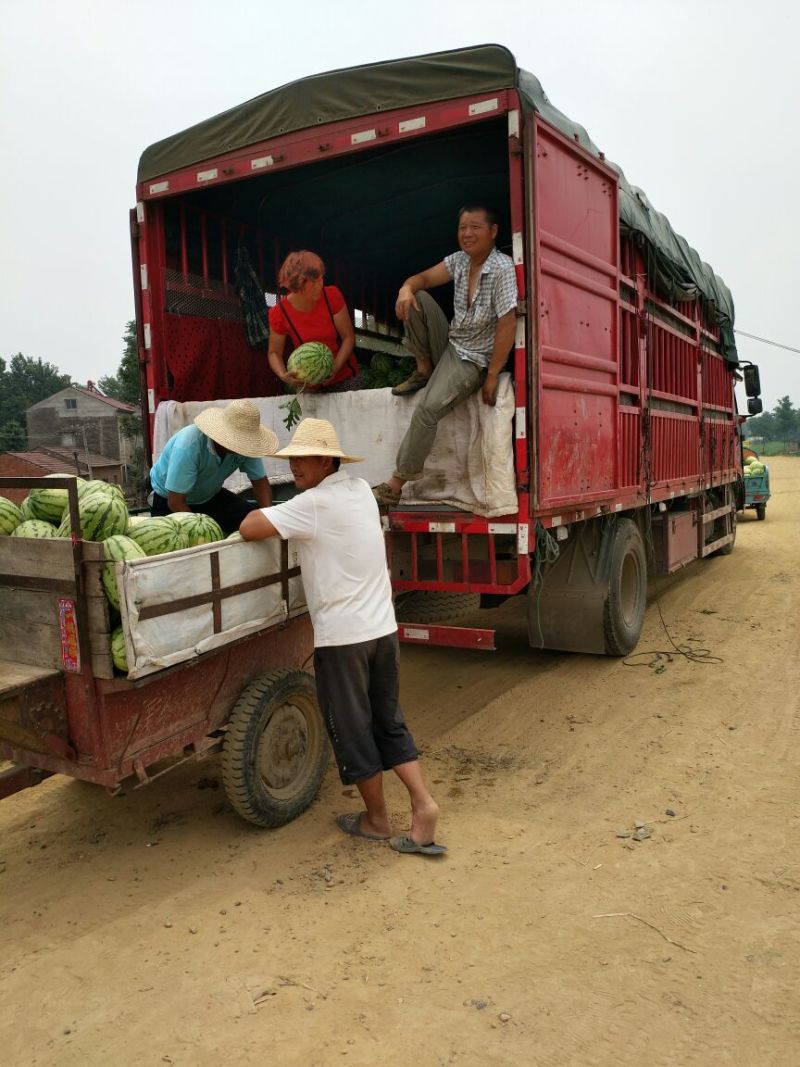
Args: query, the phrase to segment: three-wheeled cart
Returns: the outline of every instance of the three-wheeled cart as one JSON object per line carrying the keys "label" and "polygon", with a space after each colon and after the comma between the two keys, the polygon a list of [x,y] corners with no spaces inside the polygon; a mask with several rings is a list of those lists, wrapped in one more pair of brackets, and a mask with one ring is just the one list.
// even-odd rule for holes
{"label": "three-wheeled cart", "polygon": [[755,509],[757,519],[761,521],[765,520],[767,503],[771,495],[768,465],[760,463],[754,474],[751,469],[753,465],[748,461],[752,459],[758,462],[760,458],[757,452],[749,448],[743,448],[743,457],[745,461],[743,468],[743,482],[742,509]]}
{"label": "three-wheeled cart", "polygon": [[[109,646],[113,619],[101,580],[104,557],[103,544],[73,539],[32,539],[0,536],[0,759],[12,763],[0,776],[0,796],[7,795],[58,772],[118,791],[127,778],[144,785],[183,761],[221,748],[223,786],[238,814],[260,826],[279,826],[301,813],[315,797],[329,760],[329,746],[316,701],[314,680],[305,670],[313,655],[313,636],[299,577],[287,542],[223,542],[115,565],[128,666],[128,675],[115,671]],[[80,529],[74,478],[48,479],[48,488],[68,487],[73,530]],[[41,479],[1,478],[0,490],[41,486]]]}

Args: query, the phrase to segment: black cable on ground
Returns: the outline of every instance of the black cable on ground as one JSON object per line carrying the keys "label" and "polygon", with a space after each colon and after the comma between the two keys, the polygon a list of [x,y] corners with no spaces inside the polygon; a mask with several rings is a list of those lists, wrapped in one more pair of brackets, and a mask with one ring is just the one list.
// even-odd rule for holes
{"label": "black cable on ground", "polygon": [[[712,655],[711,650],[704,648],[695,648],[688,646],[678,646],[673,639],[667,627],[661,610],[660,603],[656,600],[656,605],[664,631],[672,647],[671,650],[651,650],[633,653],[622,660],[623,664],[631,667],[641,666],[654,668],[660,674],[665,668],[665,664],[673,661],[676,656],[683,656],[690,662],[702,664],[717,664],[725,662],[722,657]],[[641,657],[650,657],[645,662],[630,662]]]}

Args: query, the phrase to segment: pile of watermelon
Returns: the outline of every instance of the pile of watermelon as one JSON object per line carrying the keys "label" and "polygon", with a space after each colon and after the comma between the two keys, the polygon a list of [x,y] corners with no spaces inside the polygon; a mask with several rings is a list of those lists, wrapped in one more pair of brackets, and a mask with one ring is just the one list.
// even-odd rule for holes
{"label": "pile of watermelon", "polygon": [[755,456],[750,456],[745,461],[743,473],[745,477],[752,477],[764,475],[766,469],[765,465]]}
{"label": "pile of watermelon", "polygon": [[[115,562],[157,555],[223,540],[224,534],[218,523],[208,515],[184,511],[162,517],[130,516],[121,488],[98,480],[87,481],[76,478],[81,539],[102,542],[107,563],[103,566],[102,582],[114,619],[118,618],[120,604],[119,593],[114,566]],[[20,506],[0,495],[0,536],[56,539],[72,537],[67,489],[33,488]],[[127,667],[124,637],[121,626],[117,626],[111,636],[111,651],[115,666],[127,674]],[[46,477],[65,477],[59,474]]]}
{"label": "pile of watermelon", "polygon": [[376,353],[372,356],[369,366],[363,369],[361,373],[361,380],[364,388],[373,389],[392,387],[406,380],[416,370],[416,360],[412,357],[396,358],[383,353]]}

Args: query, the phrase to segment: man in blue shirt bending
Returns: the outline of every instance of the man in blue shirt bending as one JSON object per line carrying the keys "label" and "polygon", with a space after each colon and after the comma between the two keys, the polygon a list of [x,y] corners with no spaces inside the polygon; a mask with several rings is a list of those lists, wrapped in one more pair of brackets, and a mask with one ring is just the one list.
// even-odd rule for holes
{"label": "man in blue shirt bending", "polygon": [[[195,418],[194,425],[185,427],[171,437],[150,472],[153,497],[151,512],[154,516],[184,511],[206,513],[218,522],[226,535],[236,531],[246,515],[253,509],[272,506],[272,494],[261,457],[272,455],[278,448],[277,435],[261,424],[258,409],[248,400],[238,398],[223,408],[208,407]],[[252,482],[255,504],[222,487],[224,482],[235,470],[241,470]]]}

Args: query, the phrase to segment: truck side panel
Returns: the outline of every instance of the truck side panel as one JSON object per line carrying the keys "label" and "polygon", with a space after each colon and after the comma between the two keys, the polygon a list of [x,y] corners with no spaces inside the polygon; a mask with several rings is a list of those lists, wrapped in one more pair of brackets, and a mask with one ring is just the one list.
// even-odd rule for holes
{"label": "truck side panel", "polygon": [[538,119],[530,125],[536,142],[529,148],[535,160],[534,196],[538,251],[538,278],[536,308],[539,335],[538,414],[539,506],[545,508],[584,503],[612,494],[618,483],[617,453],[618,361],[617,355],[618,229],[617,182],[613,173]]}

